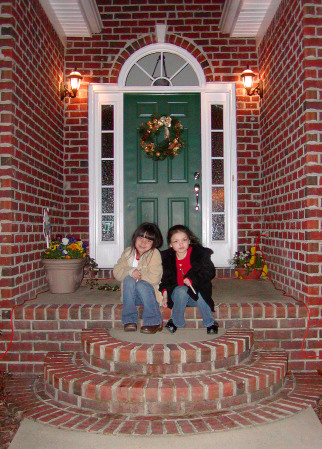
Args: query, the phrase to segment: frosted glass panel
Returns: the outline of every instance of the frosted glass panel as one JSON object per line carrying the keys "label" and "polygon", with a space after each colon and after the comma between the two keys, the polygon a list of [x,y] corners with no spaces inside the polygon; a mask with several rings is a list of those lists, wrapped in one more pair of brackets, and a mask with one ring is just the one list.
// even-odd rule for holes
{"label": "frosted glass panel", "polygon": [[114,134],[112,133],[102,133],[102,158],[113,158],[114,148]]}
{"label": "frosted glass panel", "polygon": [[102,130],[113,130],[114,128],[114,121],[113,112],[114,108],[113,105],[103,105],[102,108]]}
{"label": "frosted glass panel", "polygon": [[108,186],[112,186],[114,182],[114,162],[109,160],[107,160],[102,161],[102,185]]}
{"label": "frosted glass panel", "polygon": [[114,216],[103,216],[102,219],[102,240],[105,241],[113,241],[114,239]]}
{"label": "frosted glass panel", "polygon": [[224,179],[223,160],[221,159],[217,160],[217,159],[213,160],[212,161],[212,184],[222,184],[224,183]]}
{"label": "frosted glass panel", "polygon": [[211,137],[211,142],[212,148],[211,146],[212,152],[212,157],[223,157],[223,133],[221,132],[212,132]]}
{"label": "frosted glass panel", "polygon": [[223,106],[221,105],[211,105],[211,128],[212,130],[219,129],[223,129]]}
{"label": "frosted glass panel", "polygon": [[114,211],[114,189],[110,188],[103,188],[102,191],[102,212],[103,214],[108,213],[113,213]]}
{"label": "frosted glass panel", "polygon": [[225,229],[224,216],[223,214],[217,215],[217,214],[212,216],[212,239],[213,241],[218,240],[224,240],[225,238]]}
{"label": "frosted glass panel", "polygon": [[224,212],[224,188],[222,187],[213,187],[212,190],[212,211],[215,212]]}

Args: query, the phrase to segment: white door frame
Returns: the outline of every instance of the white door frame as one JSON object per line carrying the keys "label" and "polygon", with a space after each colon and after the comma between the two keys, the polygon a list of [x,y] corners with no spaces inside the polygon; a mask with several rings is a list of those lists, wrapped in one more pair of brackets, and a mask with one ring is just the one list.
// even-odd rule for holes
{"label": "white door frame", "polygon": [[[201,149],[202,171],[201,182],[202,244],[214,250],[212,259],[216,267],[229,267],[229,262],[237,248],[237,161],[236,138],[236,106],[235,83],[206,83],[202,68],[195,58],[186,51],[170,44],[153,44],[137,51],[125,63],[120,73],[118,84],[90,84],[88,91],[89,127],[89,216],[90,228],[89,233],[90,255],[95,258],[100,268],[112,268],[116,262],[124,248],[124,227],[123,212],[124,208],[123,173],[123,93],[147,93],[151,94],[166,93],[186,93],[199,92],[201,96]],[[162,50],[173,52],[186,59],[193,67],[200,81],[200,86],[170,87],[126,87],[125,82],[128,72],[135,61],[152,50],[156,52]],[[222,241],[212,241],[211,236],[212,186],[211,171],[211,141],[210,110],[211,104],[222,104],[224,112],[224,154],[225,206],[225,231],[226,239]],[[112,104],[114,108],[114,121],[115,125],[114,142],[114,211],[116,219],[113,242],[101,241],[101,186],[99,181],[101,177],[101,106],[105,104]]]}

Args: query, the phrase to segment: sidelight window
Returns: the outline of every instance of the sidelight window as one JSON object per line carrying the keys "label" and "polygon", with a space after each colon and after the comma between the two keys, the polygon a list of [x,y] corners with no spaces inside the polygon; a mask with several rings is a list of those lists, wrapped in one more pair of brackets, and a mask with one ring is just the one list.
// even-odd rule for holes
{"label": "sidelight window", "polygon": [[223,117],[223,105],[211,105],[211,147],[212,195],[212,241],[225,240],[225,212],[224,189],[224,140]]}
{"label": "sidelight window", "polygon": [[114,105],[101,105],[101,172],[102,176],[101,189],[101,209],[102,213],[101,226],[102,224],[101,233],[101,241],[114,241],[114,225],[115,221],[114,206],[114,144],[115,140],[114,135]]}

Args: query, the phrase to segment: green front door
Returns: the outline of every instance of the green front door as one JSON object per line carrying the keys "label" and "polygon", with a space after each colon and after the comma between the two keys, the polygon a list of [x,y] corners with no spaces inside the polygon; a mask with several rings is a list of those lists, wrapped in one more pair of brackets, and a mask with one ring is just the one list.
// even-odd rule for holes
{"label": "green front door", "polygon": [[[193,232],[201,239],[201,209],[196,208],[197,202],[195,188],[196,183],[201,186],[200,179],[195,179],[200,172],[201,166],[200,94],[145,95],[141,94],[124,94],[124,203],[125,245],[128,246],[133,232],[140,223],[146,221],[158,224],[164,238],[164,248],[166,248],[166,236],[168,228],[177,224],[183,224],[190,227]],[[179,120],[184,127],[183,138],[185,146],[179,155],[172,160],[154,161],[146,156],[140,145],[139,138],[139,125],[148,121],[153,114],[168,115]]]}

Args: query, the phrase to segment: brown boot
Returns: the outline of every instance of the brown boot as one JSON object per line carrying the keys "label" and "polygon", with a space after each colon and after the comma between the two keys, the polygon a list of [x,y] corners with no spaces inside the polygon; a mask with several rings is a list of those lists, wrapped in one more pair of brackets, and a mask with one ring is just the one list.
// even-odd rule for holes
{"label": "brown boot", "polygon": [[142,326],[140,330],[141,333],[148,334],[154,334],[157,332],[161,332],[163,329],[163,323],[159,323],[161,324],[150,326]]}
{"label": "brown boot", "polygon": [[137,324],[135,323],[128,323],[124,325],[124,331],[127,332],[136,332],[137,330]]}

